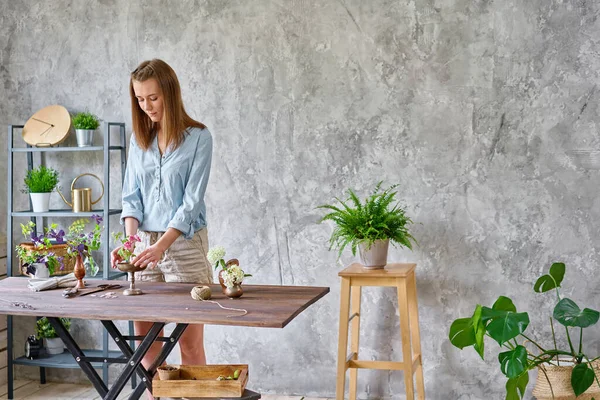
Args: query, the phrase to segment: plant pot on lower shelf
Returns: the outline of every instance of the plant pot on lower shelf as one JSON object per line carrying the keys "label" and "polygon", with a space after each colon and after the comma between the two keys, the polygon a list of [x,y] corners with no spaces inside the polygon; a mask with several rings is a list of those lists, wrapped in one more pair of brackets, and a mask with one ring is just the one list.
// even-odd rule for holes
{"label": "plant pot on lower shelf", "polygon": [[[248,365],[208,365],[204,366],[188,365],[179,365],[180,376],[178,380],[171,380],[153,379],[152,388],[152,392],[155,397],[198,397],[198,393],[202,393],[202,397],[241,397],[243,394],[248,381]],[[236,370],[240,371],[237,379],[225,379],[228,377],[233,377]],[[220,376],[226,378],[222,380],[217,380]]]}
{"label": "plant pot on lower shelf", "polygon": [[64,351],[64,343],[61,338],[44,338],[44,343],[46,350],[49,355],[53,355],[62,354]]}
{"label": "plant pot on lower shelf", "polygon": [[164,365],[166,366],[161,366],[157,368],[158,373],[160,381],[173,380],[178,380],[180,376],[180,371],[179,367],[170,365]]}

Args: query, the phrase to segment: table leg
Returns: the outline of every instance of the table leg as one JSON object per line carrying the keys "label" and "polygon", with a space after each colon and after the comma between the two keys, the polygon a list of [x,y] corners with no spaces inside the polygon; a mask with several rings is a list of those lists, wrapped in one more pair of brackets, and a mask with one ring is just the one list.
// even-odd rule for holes
{"label": "table leg", "polygon": [[68,350],[73,356],[78,363],[83,372],[84,372],[99,394],[105,399],[108,392],[108,390],[106,386],[98,374],[92,366],[90,362],[86,360],[85,355],[78,345],[76,343],[68,331],[63,325],[59,317],[47,317],[48,320],[58,335],[63,341]]}
{"label": "table leg", "polygon": [[350,306],[350,278],[343,277],[341,280],[340,307],[339,331],[338,344],[338,361],[336,383],[336,400],[343,400],[345,392],[346,361],[347,355],[349,314]]}
{"label": "table leg", "polygon": [[[161,351],[155,360],[147,370],[148,374],[152,377],[156,372],[157,368],[164,362],[175,346],[188,325],[183,323],[178,323],[174,329],[169,339],[163,346]],[[137,387],[132,393],[129,398],[131,400],[136,400],[140,398],[147,386],[143,383],[140,383]],[[150,385],[151,387],[151,380]]]}
{"label": "table leg", "polygon": [[[118,396],[135,370],[142,367],[141,362],[144,356],[158,337],[165,324],[163,323],[155,322],[150,329],[145,337],[140,344],[140,345],[129,359],[128,363],[103,399],[106,400],[116,400]],[[141,387],[145,388],[145,383],[140,383]],[[147,371],[151,374],[153,372]]]}

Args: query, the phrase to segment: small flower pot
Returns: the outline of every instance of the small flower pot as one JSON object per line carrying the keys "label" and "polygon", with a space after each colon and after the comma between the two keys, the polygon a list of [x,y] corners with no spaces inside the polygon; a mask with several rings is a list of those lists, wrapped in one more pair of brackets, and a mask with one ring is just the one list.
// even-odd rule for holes
{"label": "small flower pot", "polygon": [[180,370],[178,367],[170,365],[164,365],[166,366],[161,366],[157,368],[160,380],[178,380],[180,377]]}
{"label": "small flower pot", "polygon": [[61,338],[44,338],[45,345],[47,353],[51,355],[63,354],[64,350],[64,343]]}
{"label": "small flower pot", "polygon": [[88,147],[92,146],[93,142],[93,138],[94,132],[96,130],[86,129],[76,129],[76,133],[77,143],[78,147]]}
{"label": "small flower pot", "polygon": [[30,193],[30,197],[32,205],[33,212],[48,212],[49,210],[50,192],[46,193]]}

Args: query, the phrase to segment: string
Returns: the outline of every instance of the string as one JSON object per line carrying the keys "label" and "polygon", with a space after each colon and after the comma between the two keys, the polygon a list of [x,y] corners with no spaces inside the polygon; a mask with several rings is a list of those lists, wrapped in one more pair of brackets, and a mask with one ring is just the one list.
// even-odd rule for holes
{"label": "string", "polygon": [[216,304],[221,308],[225,310],[235,311],[244,313],[240,315],[226,315],[227,318],[239,316],[240,317],[245,315],[249,312],[245,309],[241,309],[226,307],[221,305],[218,301],[210,300],[211,296],[211,289],[207,286],[197,286],[192,289],[191,294],[192,298],[199,301],[212,303]]}

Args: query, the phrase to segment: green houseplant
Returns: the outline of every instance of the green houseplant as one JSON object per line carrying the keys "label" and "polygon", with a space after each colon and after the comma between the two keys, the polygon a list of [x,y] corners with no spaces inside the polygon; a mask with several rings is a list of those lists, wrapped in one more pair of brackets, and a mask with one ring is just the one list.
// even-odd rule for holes
{"label": "green houseplant", "polygon": [[45,212],[49,211],[49,206],[50,194],[56,187],[59,181],[57,170],[43,166],[40,167],[29,170],[24,179],[24,188],[22,192],[29,193],[34,213],[35,212]]}
{"label": "green houseplant", "polygon": [[[47,318],[43,317],[36,321],[36,336],[40,339],[44,339],[45,344],[48,354],[61,354],[64,350],[64,342],[58,336],[55,330],[49,322]],[[60,318],[60,320],[63,325],[67,330],[70,329],[71,323],[70,318]]]}
{"label": "green houseplant", "polygon": [[[581,309],[573,300],[561,296],[559,289],[565,275],[565,263],[553,263],[548,273],[538,278],[533,288],[535,292],[540,293],[556,290],[556,302],[550,322],[552,333],[551,348],[545,348],[524,333],[530,323],[528,312],[518,312],[512,300],[504,296],[500,296],[491,308],[477,305],[472,317],[456,319],[450,327],[449,338],[452,344],[461,349],[472,345],[483,360],[484,356],[484,337],[490,337],[500,345],[498,359],[502,373],[508,378],[506,385],[506,400],[517,400],[523,398],[529,379],[528,371],[538,368],[538,377],[533,394],[539,399],[574,399],[585,392],[587,400],[593,395],[600,400],[600,389],[598,357],[591,359],[583,352],[583,329],[594,325],[598,322],[600,315],[598,311],[587,308]],[[557,345],[553,319],[563,326],[568,344],[568,349],[560,349]],[[536,348],[537,355],[530,352],[525,346],[527,341]],[[573,339],[573,335],[580,337],[577,343]]]}
{"label": "green houseplant", "polygon": [[92,146],[93,140],[93,135],[94,131],[98,128],[100,124],[97,116],[91,113],[87,112],[79,112],[72,116],[72,123],[74,128],[75,128],[78,146],[81,147],[87,147]]}
{"label": "green houseplant", "polygon": [[387,253],[390,241],[405,247],[412,249],[412,242],[416,242],[414,238],[408,231],[408,226],[412,221],[406,214],[406,210],[395,201],[397,185],[393,185],[386,189],[381,189],[382,182],[379,182],[371,195],[367,197],[363,203],[352,189],[348,189],[349,198],[344,201],[336,197],[338,205],[331,205],[327,204],[317,207],[331,211],[322,218],[320,222],[331,220],[336,224],[330,239],[330,249],[335,247],[339,248],[338,258],[349,244],[354,256],[358,247],[360,251],[361,261],[366,268],[383,268],[387,262]]}

